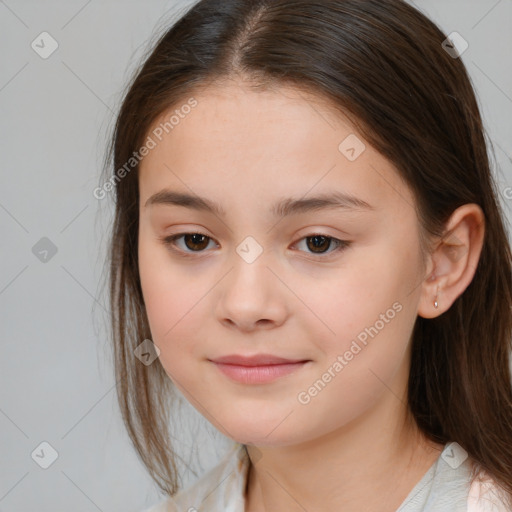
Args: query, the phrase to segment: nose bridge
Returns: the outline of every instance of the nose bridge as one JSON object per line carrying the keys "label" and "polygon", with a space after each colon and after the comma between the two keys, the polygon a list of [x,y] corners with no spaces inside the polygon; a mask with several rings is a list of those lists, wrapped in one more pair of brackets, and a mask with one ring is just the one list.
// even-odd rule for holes
{"label": "nose bridge", "polygon": [[260,321],[270,322],[280,324],[286,315],[285,297],[280,289],[281,283],[268,268],[271,264],[269,257],[271,251],[267,251],[251,237],[247,237],[237,246],[235,251],[229,259],[230,272],[226,275],[216,307],[218,319],[224,322],[228,321],[245,329],[253,328]]}
{"label": "nose bridge", "polygon": [[264,295],[268,284],[268,279],[272,274],[267,267],[270,263],[268,258],[269,252],[251,236],[248,236],[237,246],[230,260],[232,267],[231,275],[229,279],[230,283],[230,287],[234,287],[237,293],[244,294],[244,288],[250,288],[251,294],[255,299],[259,296]]}

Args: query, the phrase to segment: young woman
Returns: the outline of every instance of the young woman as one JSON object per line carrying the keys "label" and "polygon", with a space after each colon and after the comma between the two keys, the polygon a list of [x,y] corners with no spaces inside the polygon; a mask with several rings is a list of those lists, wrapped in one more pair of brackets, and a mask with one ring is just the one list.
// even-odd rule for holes
{"label": "young woman", "polygon": [[[163,35],[129,87],[118,117],[111,148],[116,207],[110,256],[112,328],[119,399],[126,427],[142,461],[167,497],[150,511],[359,511],[387,512],[512,510],[512,399],[509,357],[511,346],[511,250],[490,167],[484,130],[474,92],[454,42],[419,11],[401,0],[201,0]],[[218,465],[189,489],[179,489],[176,458],[168,433],[173,389],[178,389],[207,420],[234,441],[233,448]]]}

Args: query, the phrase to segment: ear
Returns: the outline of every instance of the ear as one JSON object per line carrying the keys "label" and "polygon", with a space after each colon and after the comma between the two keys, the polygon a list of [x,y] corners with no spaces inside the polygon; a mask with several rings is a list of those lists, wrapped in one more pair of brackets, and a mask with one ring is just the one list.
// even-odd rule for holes
{"label": "ear", "polygon": [[[433,252],[429,255],[427,276],[422,285],[422,291],[418,307],[418,315],[424,318],[434,318],[448,310],[456,299],[464,292],[473,279],[479,260],[483,244],[485,229],[485,216],[479,205],[472,203],[463,205],[455,210],[446,224],[445,233],[441,238]],[[436,300],[438,304],[437,308],[433,305]]]}

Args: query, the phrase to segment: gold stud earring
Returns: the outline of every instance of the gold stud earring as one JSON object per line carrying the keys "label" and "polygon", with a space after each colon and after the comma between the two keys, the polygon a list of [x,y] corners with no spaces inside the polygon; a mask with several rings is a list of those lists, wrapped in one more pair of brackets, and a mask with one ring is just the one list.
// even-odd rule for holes
{"label": "gold stud earring", "polygon": [[439,287],[437,287],[436,296],[434,303],[434,307],[437,308],[438,308],[438,302],[437,300]]}

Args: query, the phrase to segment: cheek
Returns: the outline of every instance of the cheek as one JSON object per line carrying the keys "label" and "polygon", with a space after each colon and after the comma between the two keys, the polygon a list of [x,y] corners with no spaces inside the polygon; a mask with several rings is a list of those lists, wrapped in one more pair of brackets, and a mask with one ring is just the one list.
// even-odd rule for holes
{"label": "cheek", "polygon": [[[415,260],[405,253],[399,262],[390,244],[358,257],[357,264],[350,265],[350,271],[339,272],[333,279],[317,282],[314,294],[309,294],[308,307],[316,316],[305,310],[301,325],[309,333],[308,337],[324,355],[323,365],[326,369],[335,364],[339,355],[343,357],[343,370],[335,373],[337,382],[349,379],[378,379],[370,370],[385,381],[397,368],[404,356],[415,321],[415,299],[420,287],[416,288],[416,295],[410,292],[415,287]],[[344,378],[338,378],[343,372]]]}
{"label": "cheek", "polygon": [[[315,329],[311,329],[310,337],[323,354],[315,368],[295,391],[294,399],[299,411],[310,419],[311,432],[328,432],[340,425],[349,423],[369,409],[382,397],[399,406],[408,365],[407,352],[409,338],[415,317],[413,308],[400,297],[392,281],[379,286],[378,293],[357,286],[349,299],[333,292],[332,300],[325,300],[325,320],[336,333],[314,336]],[[366,282],[367,275],[357,283]],[[350,283],[355,285],[355,277]]]}
{"label": "cheek", "polygon": [[[177,358],[182,351],[193,351],[194,345],[190,339],[190,335],[195,330],[191,327],[197,320],[197,316],[201,309],[200,303],[207,290],[206,284],[198,282],[182,266],[178,269],[170,263],[170,258],[166,251],[154,244],[147,243],[142,239],[139,245],[139,271],[142,290],[153,342],[157,345],[161,352],[160,357],[163,363],[167,358],[171,347]],[[189,340],[183,337],[184,330],[189,334]]]}

